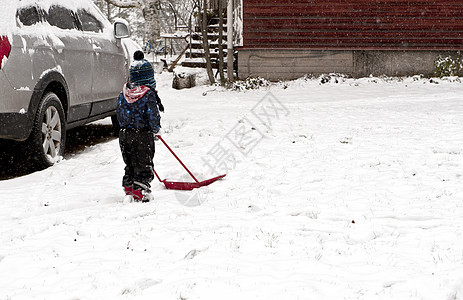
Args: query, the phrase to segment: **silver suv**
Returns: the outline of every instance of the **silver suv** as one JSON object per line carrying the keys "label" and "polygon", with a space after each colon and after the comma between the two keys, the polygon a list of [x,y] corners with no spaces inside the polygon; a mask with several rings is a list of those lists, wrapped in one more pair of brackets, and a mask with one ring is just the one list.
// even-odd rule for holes
{"label": "silver suv", "polygon": [[128,51],[122,39],[129,36],[129,29],[125,20],[118,20],[112,25],[90,0],[38,0],[32,1],[10,0],[0,2],[0,138],[24,142],[24,147],[40,166],[46,167],[55,163],[63,154],[67,129],[115,114],[116,100],[127,77],[129,58]]}

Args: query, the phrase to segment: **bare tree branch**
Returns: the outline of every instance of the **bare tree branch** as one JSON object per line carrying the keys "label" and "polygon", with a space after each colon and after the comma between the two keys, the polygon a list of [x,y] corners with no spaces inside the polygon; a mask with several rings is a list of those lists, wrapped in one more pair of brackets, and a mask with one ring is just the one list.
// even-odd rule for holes
{"label": "bare tree branch", "polygon": [[134,0],[103,0],[106,2],[115,6],[122,8],[143,8],[143,4],[138,1]]}
{"label": "bare tree branch", "polygon": [[159,38],[161,33],[160,24],[158,13],[156,9],[156,0],[104,0],[105,2],[120,8],[128,9],[129,8],[135,8],[140,9],[143,15],[144,20],[145,36],[152,46],[155,46],[156,42]]}

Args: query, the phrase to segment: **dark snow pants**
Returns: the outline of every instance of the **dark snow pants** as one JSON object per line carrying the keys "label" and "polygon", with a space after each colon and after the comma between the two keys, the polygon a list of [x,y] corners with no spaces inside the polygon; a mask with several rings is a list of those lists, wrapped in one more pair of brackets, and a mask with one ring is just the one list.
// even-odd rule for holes
{"label": "dark snow pants", "polygon": [[121,129],[119,135],[119,142],[122,156],[126,166],[125,169],[125,174],[123,177],[122,185],[126,187],[132,186],[136,189],[140,188],[145,189],[150,189],[150,184],[154,177],[153,166],[153,160],[155,151],[154,138],[154,133],[147,131],[142,131],[130,129]]}

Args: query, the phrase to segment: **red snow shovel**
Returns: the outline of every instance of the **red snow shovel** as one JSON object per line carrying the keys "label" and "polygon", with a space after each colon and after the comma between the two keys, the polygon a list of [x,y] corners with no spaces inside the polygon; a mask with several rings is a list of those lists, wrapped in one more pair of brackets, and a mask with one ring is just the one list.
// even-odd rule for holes
{"label": "red snow shovel", "polygon": [[196,178],[179,158],[167,144],[160,135],[156,135],[173,155],[179,162],[188,173],[194,180],[196,182],[181,182],[167,181],[167,179],[162,180],[153,168],[154,173],[160,182],[164,183],[164,184],[167,189],[182,190],[191,190],[205,186],[206,186],[226,176],[226,174],[222,175],[209,179],[200,182]]}

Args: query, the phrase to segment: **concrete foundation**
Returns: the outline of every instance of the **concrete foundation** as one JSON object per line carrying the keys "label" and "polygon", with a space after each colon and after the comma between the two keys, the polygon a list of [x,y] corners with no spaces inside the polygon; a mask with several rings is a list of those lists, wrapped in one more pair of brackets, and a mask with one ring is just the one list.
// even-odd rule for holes
{"label": "concrete foundation", "polygon": [[306,74],[319,75],[329,73],[340,73],[356,77],[377,76],[381,75],[394,76],[409,76],[421,74],[425,76],[431,76],[435,73],[434,62],[439,55],[456,56],[457,51],[424,51],[348,50],[280,50],[244,49],[238,51],[238,74],[240,79],[244,79],[250,76],[260,76],[272,81],[297,79]]}

